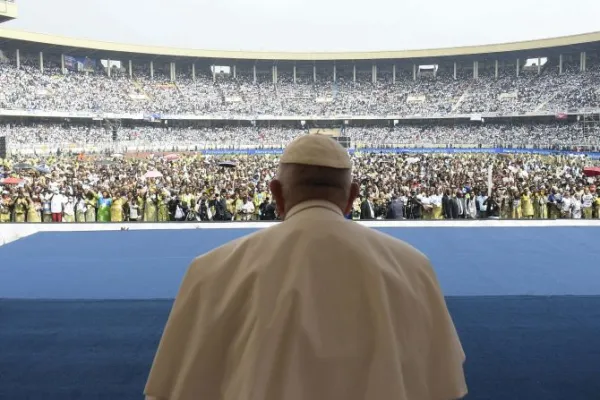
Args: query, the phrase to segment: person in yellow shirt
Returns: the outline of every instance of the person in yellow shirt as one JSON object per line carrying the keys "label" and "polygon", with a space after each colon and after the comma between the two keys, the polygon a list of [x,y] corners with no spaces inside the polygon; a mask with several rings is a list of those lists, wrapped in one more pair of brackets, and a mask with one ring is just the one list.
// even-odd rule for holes
{"label": "person in yellow shirt", "polygon": [[534,215],[533,198],[532,200],[530,189],[526,188],[522,194],[520,199],[521,207],[522,219],[532,219]]}
{"label": "person in yellow shirt", "polygon": [[[157,222],[168,222],[170,218],[169,214],[168,203],[168,198],[167,200],[169,194],[165,190],[161,190],[157,195]],[[181,196],[182,203],[186,201],[185,197]]]}
{"label": "person in yellow shirt", "polygon": [[27,210],[27,222],[34,223],[41,222],[41,212],[42,208],[41,203],[37,195],[33,199],[30,195],[27,199],[28,203]]}
{"label": "person in yellow shirt", "polygon": [[[226,208],[228,213],[230,217],[234,215],[235,215],[235,200],[234,196],[227,196],[226,203]],[[231,218],[228,219],[231,220]]]}
{"label": "person in yellow shirt", "polygon": [[125,198],[125,194],[121,194],[121,195],[116,197],[113,201],[110,207],[110,222],[122,222],[124,219],[124,211],[123,213],[125,202],[126,204]]}
{"label": "person in yellow shirt", "polygon": [[522,214],[521,211],[521,197],[518,192],[516,188],[512,188],[510,192],[511,194],[510,198],[511,202],[510,204],[511,208],[511,219],[521,219]]}
{"label": "person in yellow shirt", "polygon": [[15,200],[13,205],[14,221],[18,223],[25,222],[28,204],[28,202],[21,188]]}
{"label": "person in yellow shirt", "polygon": [[243,201],[240,197],[239,193],[235,193],[234,198],[233,206],[234,210],[234,220],[237,221],[241,221],[242,219],[242,215]]}
{"label": "person in yellow shirt", "polygon": [[590,191],[589,187],[585,187],[585,188],[581,197],[582,207],[583,218],[586,219],[592,219],[593,208],[594,204],[594,196]]}
{"label": "person in yellow shirt", "polygon": [[548,209],[547,205],[548,197],[544,189],[540,189],[536,191],[533,199],[534,211],[534,219],[548,219]]}
{"label": "person in yellow shirt", "polygon": [[597,219],[600,219],[600,187],[596,195],[596,198],[594,202],[595,204],[595,214]]}
{"label": "person in yellow shirt", "polygon": [[85,204],[86,208],[85,215],[85,222],[96,222],[97,195],[95,194],[91,191],[90,191],[86,194],[85,199]]}
{"label": "person in yellow shirt", "polygon": [[10,222],[11,216],[12,199],[11,199],[8,191],[5,191],[0,198],[0,223],[6,223]]}

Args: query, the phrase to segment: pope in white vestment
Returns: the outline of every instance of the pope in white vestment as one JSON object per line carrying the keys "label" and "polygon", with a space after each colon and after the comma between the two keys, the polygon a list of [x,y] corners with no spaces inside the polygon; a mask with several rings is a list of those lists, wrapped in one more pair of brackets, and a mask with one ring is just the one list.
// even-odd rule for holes
{"label": "pope in white vestment", "polygon": [[[148,399],[179,400],[451,400],[463,397],[467,392],[463,369],[465,356],[434,272],[427,258],[408,244],[344,218],[351,209],[359,187],[350,182],[351,163],[347,153],[338,143],[325,136],[309,135],[300,137],[287,147],[281,159],[280,173],[270,187],[284,221],[216,249],[194,260],[182,283],[160,343],[145,390]],[[339,185],[328,178],[336,176],[348,176]]]}

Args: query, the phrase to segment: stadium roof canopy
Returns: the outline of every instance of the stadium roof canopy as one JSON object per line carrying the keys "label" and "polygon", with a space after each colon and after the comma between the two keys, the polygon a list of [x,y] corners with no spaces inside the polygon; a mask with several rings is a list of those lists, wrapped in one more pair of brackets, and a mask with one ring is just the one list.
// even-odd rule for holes
{"label": "stadium roof canopy", "polygon": [[116,43],[74,38],[0,28],[0,49],[5,50],[19,49],[23,53],[43,52],[53,54],[65,54],[105,59],[124,60],[132,59],[137,60],[160,58],[214,61],[271,61],[275,62],[292,61],[381,61],[404,60],[413,62],[432,63],[445,61],[477,60],[490,58],[501,59],[548,57],[560,54],[571,54],[583,51],[600,51],[600,32],[543,39],[498,44],[417,50],[356,52],[260,52],[187,49]]}

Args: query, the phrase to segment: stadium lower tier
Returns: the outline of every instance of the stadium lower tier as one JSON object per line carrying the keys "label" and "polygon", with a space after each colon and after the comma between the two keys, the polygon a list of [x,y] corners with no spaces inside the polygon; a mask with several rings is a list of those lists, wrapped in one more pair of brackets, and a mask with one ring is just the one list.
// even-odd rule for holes
{"label": "stadium lower tier", "polygon": [[101,121],[90,121],[86,124],[25,123],[21,121],[0,125],[0,136],[7,137],[9,154],[18,155],[76,152],[96,153],[101,152],[196,151],[233,150],[281,148],[298,136],[318,132],[335,132],[335,136],[349,148],[490,148],[569,149],[589,152],[600,151],[600,113],[597,122],[548,121],[544,123],[534,122],[494,122],[430,123],[394,124],[390,121],[373,122],[371,126],[346,126],[333,129],[311,129],[309,124],[303,127],[299,121],[279,126],[245,126],[223,125],[207,127],[196,124],[167,124],[149,125],[128,123],[122,126],[114,126]]}
{"label": "stadium lower tier", "polygon": [[[0,398],[15,400],[42,398],[51,400],[74,399],[140,398],[160,335],[184,272],[193,258],[228,241],[252,233],[253,229],[230,229],[222,226],[209,229],[176,229],[171,225],[155,225],[143,230],[36,233],[0,247],[0,319]],[[518,227],[496,227],[400,228],[393,224],[378,228],[386,233],[407,241],[429,256],[435,268],[467,355],[466,372],[470,392],[467,399],[503,400],[507,399],[592,400],[600,391],[597,373],[600,368],[600,271],[596,266],[600,251],[596,244],[600,226],[535,226],[535,222],[520,222]]]}

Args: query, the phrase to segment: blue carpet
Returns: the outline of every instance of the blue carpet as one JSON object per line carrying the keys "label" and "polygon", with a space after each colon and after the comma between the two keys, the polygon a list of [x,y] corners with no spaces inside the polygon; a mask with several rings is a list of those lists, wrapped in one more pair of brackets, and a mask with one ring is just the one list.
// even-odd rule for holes
{"label": "blue carpet", "polygon": [[[233,238],[248,234],[249,230],[146,231],[67,233],[40,233],[0,248],[0,299],[0,339],[0,399],[14,400],[27,399],[140,399],[153,355],[182,275],[193,257]],[[470,394],[467,399],[588,400],[600,398],[600,281],[598,228],[419,228],[415,229],[382,229],[389,234],[404,239],[429,255],[435,266],[468,357],[466,368]]]}

